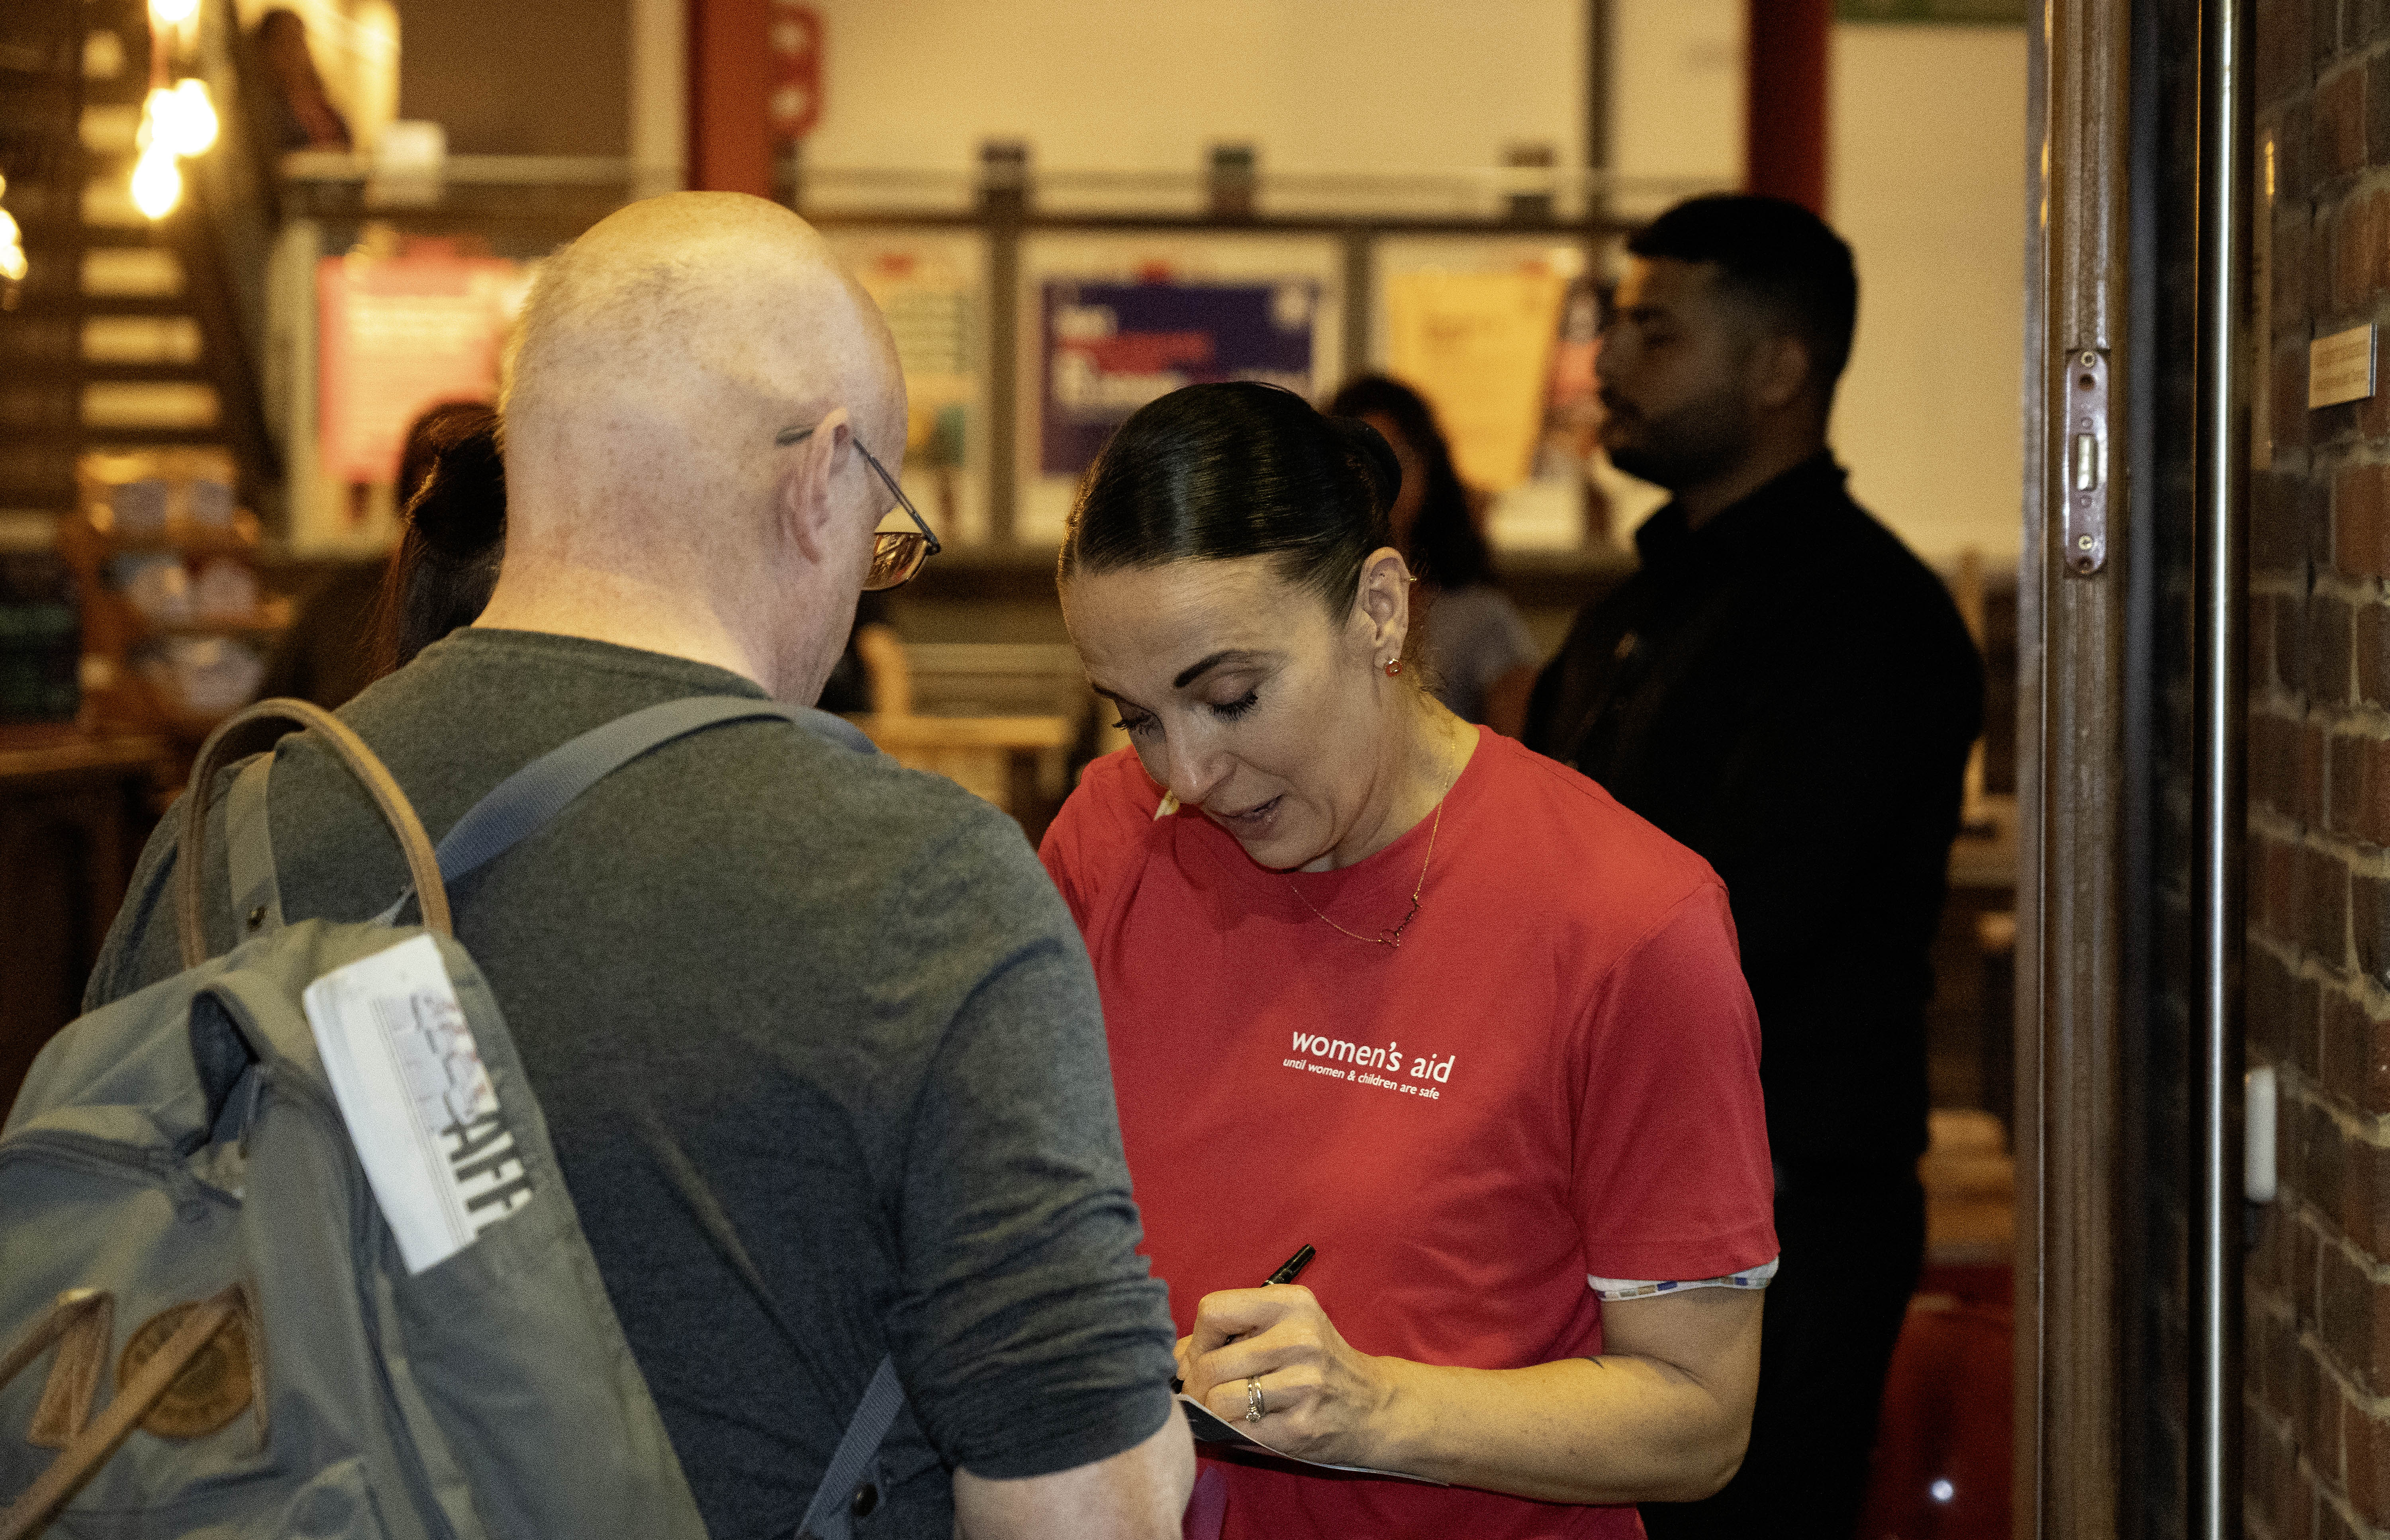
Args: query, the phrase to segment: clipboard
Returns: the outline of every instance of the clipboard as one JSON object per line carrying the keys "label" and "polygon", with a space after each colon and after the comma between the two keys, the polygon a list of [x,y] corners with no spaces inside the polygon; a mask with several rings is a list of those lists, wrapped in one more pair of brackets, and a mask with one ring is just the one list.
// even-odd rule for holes
{"label": "clipboard", "polygon": [[1305,1459],[1270,1446],[1242,1429],[1224,1419],[1182,1392],[1177,1396],[1196,1443],[1203,1444],[1240,1446],[1281,1461],[1317,1469],[1396,1479],[1439,1486],[1449,1484],[1433,1479],[1389,1469],[1361,1466],[1334,1464]]}

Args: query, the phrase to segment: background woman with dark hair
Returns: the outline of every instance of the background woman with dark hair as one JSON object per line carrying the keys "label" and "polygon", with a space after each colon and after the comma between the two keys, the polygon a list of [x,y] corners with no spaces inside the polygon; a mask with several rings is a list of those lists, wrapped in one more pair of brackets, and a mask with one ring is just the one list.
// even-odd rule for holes
{"label": "background woman with dark hair", "polygon": [[[1154,1269],[1170,1284],[1187,1393],[1273,1448],[1316,1461],[1423,1475],[1450,1489],[1381,1477],[1331,1477],[1286,1463],[1206,1460],[1188,1533],[1233,1536],[1638,1536],[1634,1501],[1714,1492],[1741,1459],[1758,1362],[1759,1296],[1776,1255],[1754,1012],[1737,964],[1724,889],[1704,865],[1570,770],[1458,717],[1416,685],[1408,567],[1388,527],[1399,466],[1378,432],[1269,386],[1233,382],[1179,390],[1131,416],[1092,467],[1068,527],[1059,571],[1065,617],[1094,688],[1117,707],[1133,747],[1092,764],[1040,851],[1085,934],[1100,986],[1122,1127]],[[1317,1251],[1300,1284],[1253,1287],[1303,1245]]]}
{"label": "background woman with dark hair", "polygon": [[[334,711],[436,637],[479,615],[495,578],[504,515],[503,474],[496,456],[495,411],[485,403],[452,401],[430,405],[411,424],[400,456],[393,493],[404,528],[399,546],[390,557],[341,563],[311,587],[277,644],[262,682],[262,697],[298,697]],[[418,519],[418,497],[452,451],[456,458],[443,470],[441,491]]]}
{"label": "background woman with dark hair", "polygon": [[399,487],[404,533],[387,569],[377,608],[372,647],[373,676],[378,678],[410,661],[432,642],[472,622],[487,605],[503,555],[506,503],[498,415],[493,405],[475,402],[450,402],[430,408],[414,425],[402,456]]}
{"label": "background woman with dark hair", "polygon": [[1356,378],[1337,393],[1330,411],[1366,421],[1389,442],[1402,468],[1403,485],[1390,511],[1393,537],[1420,580],[1425,603],[1423,656],[1432,689],[1458,716],[1516,738],[1522,730],[1541,654],[1518,610],[1493,582],[1492,552],[1472,517],[1446,441],[1427,402],[1408,386],[1386,375],[1373,374]]}

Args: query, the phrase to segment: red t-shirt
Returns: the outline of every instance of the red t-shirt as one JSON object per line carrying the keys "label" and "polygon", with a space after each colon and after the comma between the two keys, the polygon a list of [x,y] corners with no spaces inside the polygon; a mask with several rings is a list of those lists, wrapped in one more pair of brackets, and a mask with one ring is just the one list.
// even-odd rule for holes
{"label": "red t-shirt", "polygon": [[[1303,1279],[1355,1349],[1438,1365],[1512,1368],[1601,1352],[1600,1308],[1587,1277],[1691,1280],[1723,1277],[1773,1259],[1772,1184],[1757,1067],[1760,1031],[1741,970],[1724,888],[1702,860],[1618,804],[1590,779],[1485,731],[1441,812],[1369,858],[1339,871],[1287,877],[1255,866],[1230,835],[1194,810],[1154,821],[1161,794],[1128,751],[1097,761],[1050,828],[1041,853],[1086,935],[1101,991],[1125,1148],[1150,1254],[1183,1336],[1206,1292],[1254,1286],[1304,1243],[1318,1250]],[[1227,1540],[1325,1536],[1633,1536],[1642,1533],[1634,1508],[1562,1507],[1480,1492],[1216,1462],[1227,1484]],[[1407,909],[1434,839],[1420,910],[1395,951],[1338,934],[1304,904],[1364,936],[1397,922]]]}

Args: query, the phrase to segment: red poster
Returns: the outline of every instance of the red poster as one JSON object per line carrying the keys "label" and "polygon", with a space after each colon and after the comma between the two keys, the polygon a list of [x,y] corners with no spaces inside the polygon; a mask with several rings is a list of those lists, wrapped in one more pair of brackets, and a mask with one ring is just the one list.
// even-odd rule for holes
{"label": "red poster", "polygon": [[375,259],[353,256],[324,259],[318,265],[320,444],[325,471],[337,482],[389,483],[394,481],[406,430],[425,408],[448,400],[493,400],[496,394],[500,354],[508,324],[508,297],[519,283],[517,264],[504,260],[441,255]]}

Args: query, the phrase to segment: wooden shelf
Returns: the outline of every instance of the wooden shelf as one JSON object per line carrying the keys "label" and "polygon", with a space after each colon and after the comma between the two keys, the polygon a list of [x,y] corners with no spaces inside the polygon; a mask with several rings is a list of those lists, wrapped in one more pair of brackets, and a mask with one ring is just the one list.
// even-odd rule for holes
{"label": "wooden shelf", "polygon": [[168,622],[144,617],[152,635],[164,635],[274,636],[289,627],[289,606],[287,600],[270,602],[259,610],[244,616],[195,616],[186,620]]}
{"label": "wooden shelf", "polygon": [[264,599],[250,612],[230,615],[191,614],[168,620],[147,613],[110,581],[110,567],[122,557],[170,557],[195,570],[220,559],[238,562],[259,582],[260,532],[255,516],[241,508],[224,525],[172,517],[161,528],[130,533],[109,526],[108,499],[111,486],[147,474],[186,482],[197,474],[213,474],[203,464],[171,455],[84,464],[75,512],[60,521],[59,547],[75,570],[82,596],[83,644],[86,663],[96,662],[101,682],[87,691],[88,714],[96,723],[155,736],[172,744],[182,761],[228,712],[194,711],[147,674],[135,661],[138,649],[164,639],[218,637],[258,647],[287,628],[290,606],[285,599]]}

